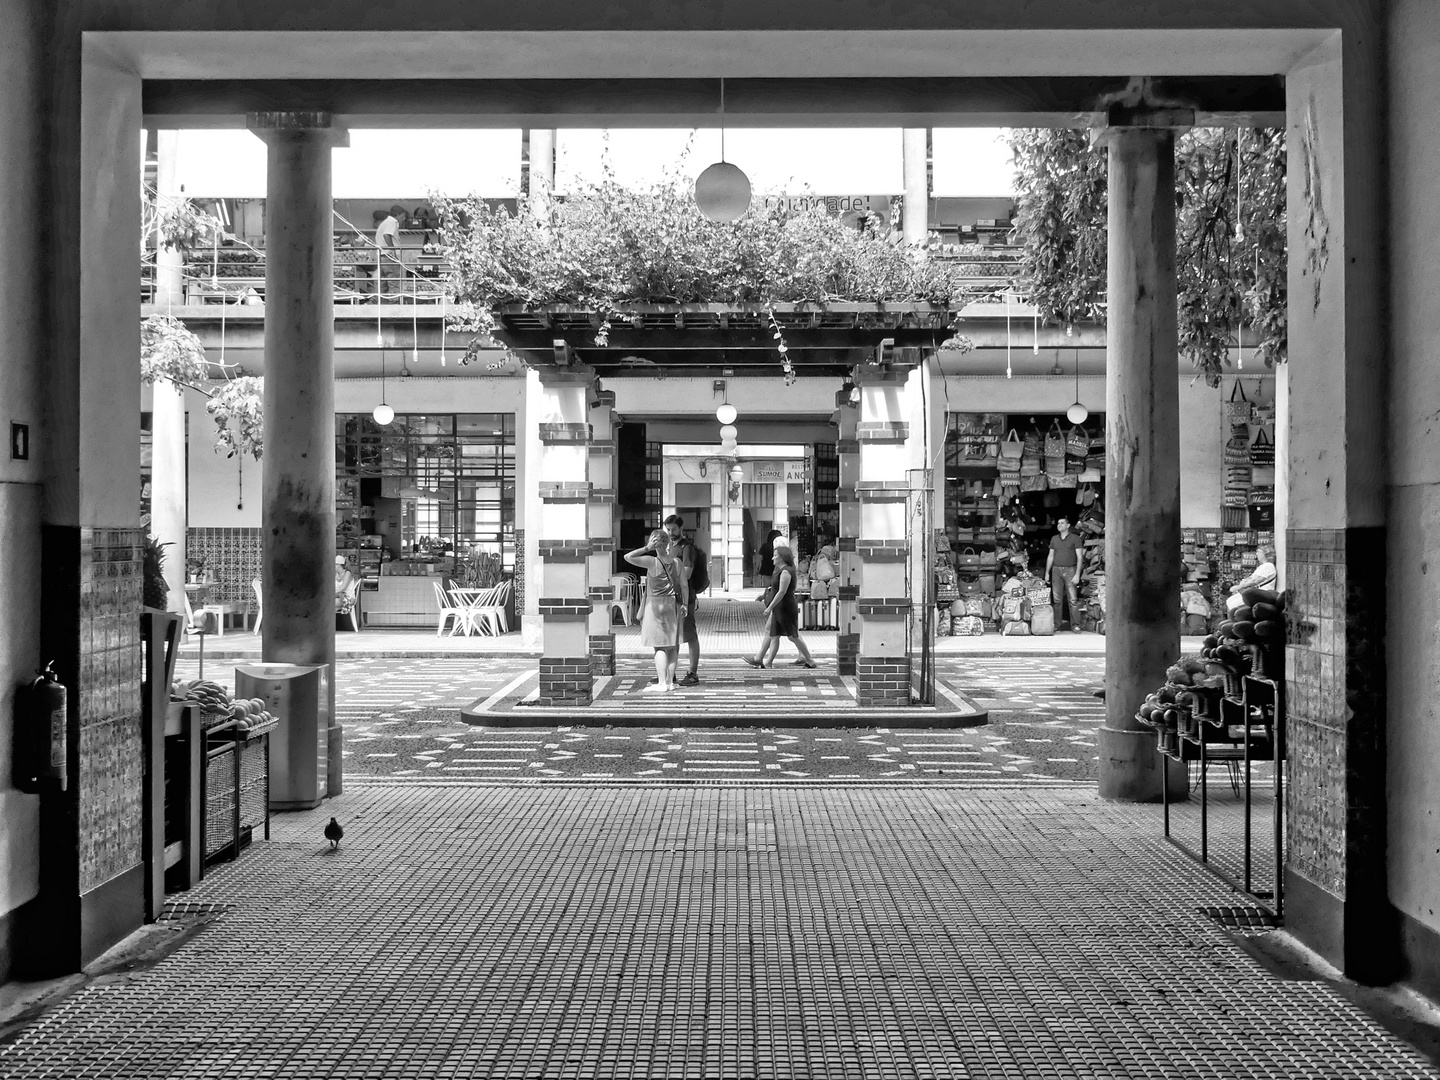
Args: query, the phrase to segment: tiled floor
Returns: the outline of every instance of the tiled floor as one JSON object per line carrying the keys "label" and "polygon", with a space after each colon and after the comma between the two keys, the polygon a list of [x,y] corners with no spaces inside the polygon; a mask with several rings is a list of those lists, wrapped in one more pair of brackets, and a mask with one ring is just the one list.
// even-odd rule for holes
{"label": "tiled floor", "polygon": [[[183,897],[185,904],[224,904],[229,911],[155,967],[92,983],[0,1047],[0,1075],[12,1078],[506,1078],[882,1078],[1247,1080],[1253,1078],[1433,1078],[1440,1074],[1323,983],[1272,976],[1197,908],[1234,903],[1228,891],[1157,839],[1153,807],[1103,804],[1087,789],[976,791],[960,788],[628,787],[426,787],[389,783],[352,791],[317,810],[277,818],[273,842],[260,844]],[[347,826],[340,852],[327,855],[320,828],[332,813]]]}

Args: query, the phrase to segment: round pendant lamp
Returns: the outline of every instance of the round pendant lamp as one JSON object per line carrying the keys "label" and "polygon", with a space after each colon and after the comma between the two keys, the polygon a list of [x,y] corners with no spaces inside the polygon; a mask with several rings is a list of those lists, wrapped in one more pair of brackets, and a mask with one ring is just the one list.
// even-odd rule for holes
{"label": "round pendant lamp", "polygon": [[721,146],[720,161],[706,168],[695,181],[694,196],[697,207],[707,220],[718,222],[732,222],[742,217],[749,207],[752,195],[752,187],[745,173],[736,166],[725,161],[724,146],[724,81],[722,77],[720,95],[721,126],[720,130]]}
{"label": "round pendant lamp", "polygon": [[381,402],[375,406],[372,412],[372,417],[377,424],[384,426],[390,424],[394,419],[395,413],[392,407],[385,402],[385,379],[384,352],[382,349],[381,353],[382,373],[382,383]]}
{"label": "round pendant lamp", "polygon": [[732,424],[726,424],[720,428],[720,434],[722,441],[736,441],[738,438],[738,429]]}
{"label": "round pendant lamp", "polygon": [[736,407],[726,402],[717,408],[716,413],[717,420],[723,425],[730,425],[734,423],[738,417],[738,411]]}

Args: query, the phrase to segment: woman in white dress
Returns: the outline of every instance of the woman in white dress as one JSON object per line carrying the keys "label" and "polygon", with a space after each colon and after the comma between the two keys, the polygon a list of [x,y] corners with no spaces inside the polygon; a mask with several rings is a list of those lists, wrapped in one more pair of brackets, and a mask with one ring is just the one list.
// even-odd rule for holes
{"label": "woman in white dress", "polygon": [[641,643],[654,649],[657,682],[642,692],[668,692],[676,689],[676,673],[681,623],[690,600],[679,563],[670,555],[670,537],[662,530],[654,530],[649,536],[647,546],[625,554],[626,562],[646,571],[646,599],[641,621]]}

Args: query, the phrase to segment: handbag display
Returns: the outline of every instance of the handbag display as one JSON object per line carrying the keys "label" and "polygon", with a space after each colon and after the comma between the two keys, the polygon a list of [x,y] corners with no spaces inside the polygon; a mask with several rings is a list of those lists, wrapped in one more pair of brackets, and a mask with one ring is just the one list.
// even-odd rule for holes
{"label": "handbag display", "polygon": [[1038,636],[1047,636],[1055,634],[1055,615],[1053,605],[1033,605],[1029,622],[1031,634]]}
{"label": "handbag display", "polygon": [[1038,428],[1031,428],[1025,435],[1023,439],[1023,452],[1025,456],[1038,457],[1043,453],[1044,441],[1045,437]]}
{"label": "handbag display", "polygon": [[1042,472],[1031,475],[1021,475],[1019,485],[1020,491],[1026,493],[1047,491],[1049,485],[1046,477]]}
{"label": "handbag display", "polygon": [[998,444],[998,451],[999,467],[1003,470],[1009,465],[1017,470],[1024,450],[1024,445],[1017,431],[1012,428],[1004,439]]}
{"label": "handbag display", "polygon": [[1250,424],[1253,414],[1253,407],[1244,390],[1241,381],[1238,377],[1232,387],[1232,392],[1229,399],[1226,403],[1226,416],[1231,424]]}
{"label": "handbag display", "polygon": [[1088,455],[1090,442],[1089,436],[1078,426],[1072,426],[1066,437],[1065,442],[1066,454],[1078,458],[1083,458]]}
{"label": "handbag display", "polygon": [[1046,458],[1063,458],[1065,452],[1066,438],[1057,418],[1052,424],[1044,439],[1043,452]]}
{"label": "handbag display", "polygon": [[1259,468],[1272,468],[1275,464],[1275,447],[1273,441],[1262,427],[1257,433],[1249,449],[1249,459],[1252,466]]}
{"label": "handbag display", "polygon": [[957,567],[962,570],[977,568],[980,566],[980,557],[973,547],[966,546],[958,554],[956,560]]}

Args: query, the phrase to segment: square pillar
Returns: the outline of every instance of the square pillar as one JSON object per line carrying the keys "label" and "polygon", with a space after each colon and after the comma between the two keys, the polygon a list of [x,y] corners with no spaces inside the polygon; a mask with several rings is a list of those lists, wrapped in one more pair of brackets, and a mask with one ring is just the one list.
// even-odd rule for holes
{"label": "square pillar", "polygon": [[535,476],[540,500],[538,549],[541,565],[537,610],[542,622],[543,653],[539,663],[539,700],[546,705],[589,705],[593,686],[588,633],[593,607],[588,584],[591,549],[589,516],[590,484],[588,477],[591,429],[588,417],[593,373],[586,368],[544,368],[539,372],[540,396],[537,420],[540,454]]}
{"label": "square pillar", "polygon": [[614,391],[595,390],[590,408],[591,438],[588,446],[589,492],[587,504],[587,521],[590,552],[588,559],[588,594],[592,604],[589,620],[588,643],[591,674],[598,676],[615,675],[615,639],[609,604],[615,597],[615,587],[609,579],[613,576],[618,514],[616,498],[617,468],[617,444],[615,426]]}
{"label": "square pillar", "polygon": [[[907,511],[911,462],[909,404],[906,386],[911,369],[905,367],[861,368],[854,377],[861,394],[855,440],[859,468],[854,487],[858,520],[852,556],[859,562],[859,588],[855,603],[860,625],[856,670],[857,703],[863,707],[909,706],[911,663],[906,640],[911,601],[906,567],[909,551]],[[842,470],[842,492],[846,489]]]}
{"label": "square pillar", "polygon": [[858,607],[861,568],[856,543],[860,533],[860,505],[856,485],[859,479],[860,455],[856,432],[859,419],[858,404],[849,402],[848,394],[837,409],[839,476],[838,498],[839,504],[839,563],[837,570],[838,621],[837,654],[838,673],[843,676],[856,676],[860,646],[860,617]]}
{"label": "square pillar", "polygon": [[[1285,920],[1287,930],[1358,982],[1386,982],[1400,975],[1400,936],[1412,942],[1428,935],[1432,957],[1440,952],[1440,921],[1434,915],[1436,829],[1434,812],[1433,616],[1415,601],[1429,589],[1434,533],[1422,514],[1398,509],[1422,493],[1423,460],[1433,460],[1434,358],[1415,351],[1414,327],[1434,308],[1416,292],[1428,275],[1423,269],[1396,275],[1393,304],[1387,288],[1385,235],[1383,29],[1337,33],[1286,73],[1288,168],[1289,331],[1288,480],[1286,579],[1288,595]],[[1396,355],[1408,358],[1393,386],[1389,380],[1388,330],[1392,315],[1401,320]],[[1403,217],[1390,236],[1402,244],[1426,242],[1424,219]],[[1391,133],[1408,152],[1434,155],[1415,127]],[[1387,639],[1387,604],[1405,607],[1409,618],[1393,619]],[[1387,709],[1387,678],[1406,695]],[[1396,472],[1387,476],[1387,433],[1397,455]],[[1409,535],[1387,535],[1387,481],[1391,500],[1389,526]],[[1426,191],[1433,188],[1433,175],[1420,167]],[[1434,40],[1412,25],[1417,40]]]}

